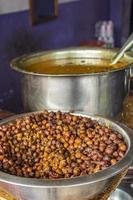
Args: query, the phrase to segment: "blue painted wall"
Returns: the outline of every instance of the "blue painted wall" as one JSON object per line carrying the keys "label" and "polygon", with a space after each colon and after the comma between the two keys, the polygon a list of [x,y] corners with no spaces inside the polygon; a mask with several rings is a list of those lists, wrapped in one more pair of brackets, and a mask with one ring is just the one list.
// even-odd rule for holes
{"label": "blue painted wall", "polygon": [[110,0],[80,0],[82,1],[72,3],[62,4],[59,7],[59,14],[58,18],[52,21],[35,26],[31,26],[29,20],[29,16],[27,11],[12,14],[0,15],[0,78],[0,108],[7,109],[16,112],[21,112],[22,110],[21,98],[20,87],[20,75],[9,68],[9,64],[11,59],[22,54],[32,52],[43,50],[54,49],[66,47],[79,45],[81,41],[92,39],[94,36],[94,27],[95,23],[99,20],[108,20],[110,16]]}

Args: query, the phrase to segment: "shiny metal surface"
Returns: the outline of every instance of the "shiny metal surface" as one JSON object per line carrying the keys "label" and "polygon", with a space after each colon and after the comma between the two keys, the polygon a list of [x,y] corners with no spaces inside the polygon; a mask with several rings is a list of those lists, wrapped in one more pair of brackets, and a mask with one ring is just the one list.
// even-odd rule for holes
{"label": "shiny metal surface", "polygon": [[133,200],[133,199],[129,194],[124,191],[120,189],[115,189],[117,190],[113,193],[109,199],[110,200]]}
{"label": "shiny metal surface", "polygon": [[133,44],[133,33],[132,33],[122,47],[118,52],[113,58],[111,62],[111,65],[113,65],[117,63],[124,55],[124,53],[132,48]]}
{"label": "shiny metal surface", "polygon": [[[133,51],[128,51],[130,52],[125,53],[125,57],[132,62],[133,58]],[[131,64],[132,66],[130,72],[131,73],[131,77],[133,77],[133,63]]]}
{"label": "shiny metal surface", "polygon": [[[128,146],[128,150],[124,158],[115,165],[108,168],[100,172],[91,175],[66,179],[52,180],[44,179],[40,179],[26,178],[18,177],[1,172],[0,173],[0,187],[5,189],[19,199],[24,200],[78,200],[76,199],[85,200],[95,197],[106,189],[111,183],[112,179],[129,167],[133,158],[133,133],[131,130],[124,126],[102,117],[91,117],[97,120],[101,123],[105,124],[115,130],[119,131],[123,136]],[[2,121],[0,124],[4,124],[10,121],[12,121],[19,117],[19,116],[16,116]],[[84,114],[73,113],[76,115],[80,115],[90,117],[90,116]],[[25,115],[20,115],[21,117]]]}
{"label": "shiny metal surface", "polygon": [[75,58],[80,60],[86,62],[87,59],[92,59],[93,63],[98,62],[97,58],[102,59],[110,59],[116,54],[116,50],[99,49],[77,48],[55,51],[44,52],[21,57],[13,60],[11,64],[12,68],[22,73],[23,74],[22,83],[22,93],[25,111],[30,111],[43,110],[44,108],[51,109],[65,110],[84,111],[94,115],[96,114],[108,117],[113,117],[117,115],[121,110],[123,101],[129,90],[129,86],[130,66],[129,62],[127,58],[122,58],[126,63],[125,68],[108,72],[103,73],[85,74],[76,74],[72,75],[68,74],[64,75],[43,75],[31,72],[27,72],[23,70],[25,63],[34,63],[40,61],[51,59],[62,59]]}

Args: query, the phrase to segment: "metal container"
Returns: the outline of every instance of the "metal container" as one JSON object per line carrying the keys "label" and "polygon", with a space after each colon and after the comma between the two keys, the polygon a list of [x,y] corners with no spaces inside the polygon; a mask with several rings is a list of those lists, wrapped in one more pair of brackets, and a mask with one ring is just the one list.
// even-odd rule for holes
{"label": "metal container", "polygon": [[126,58],[130,61],[131,61],[132,64],[130,65],[132,65],[131,70],[131,78],[133,78],[133,51],[131,51],[126,53],[125,54],[125,58]]}
{"label": "metal container", "polygon": [[[130,87],[131,91],[133,91],[133,62],[132,65],[132,67],[130,72],[131,76]],[[126,53],[125,56],[127,56],[128,60],[130,59],[131,61],[132,62],[133,58],[133,50],[131,51]]]}
{"label": "metal container", "polygon": [[133,200],[133,197],[131,196],[126,192],[120,189],[115,189],[117,190],[113,193],[109,199],[110,200]]}
{"label": "metal container", "polygon": [[[99,121],[99,123],[103,124],[108,126],[114,130],[118,131],[124,138],[127,144],[128,148],[126,155],[119,162],[112,166],[108,168],[97,173],[80,177],[71,178],[65,179],[52,180],[46,179],[38,179],[18,177],[5,173],[1,171],[0,174],[0,187],[5,189],[13,195],[19,199],[24,200],[88,200],[91,198],[98,197],[96,196],[104,191],[110,186],[112,180],[117,179],[118,175],[128,168],[131,163],[133,159],[133,133],[131,130],[124,126],[102,117],[90,117]],[[0,125],[13,121],[19,116],[17,116],[1,121]],[[77,115],[89,117],[88,115],[75,113],[74,115]],[[24,115],[19,115],[24,117]]]}
{"label": "metal container", "polygon": [[96,114],[101,115],[107,117],[113,117],[117,115],[121,110],[123,101],[129,90],[130,65],[131,61],[129,62],[128,58],[124,58],[123,61],[127,64],[124,68],[102,73],[77,74],[55,75],[39,74],[32,72],[28,72],[24,70],[25,64],[36,63],[42,61],[51,60],[65,59],[66,63],[70,61],[68,60],[72,58],[74,63],[79,63],[83,65],[91,58],[93,65],[98,62],[107,59],[111,59],[116,52],[115,50],[104,49],[74,48],[71,49],[61,50],[57,51],[53,51],[38,53],[30,55],[26,55],[13,60],[11,64],[12,68],[22,73],[23,74],[22,83],[22,92],[24,107],[25,111],[33,111],[47,109],[53,109],[75,111],[84,111],[94,115]]}

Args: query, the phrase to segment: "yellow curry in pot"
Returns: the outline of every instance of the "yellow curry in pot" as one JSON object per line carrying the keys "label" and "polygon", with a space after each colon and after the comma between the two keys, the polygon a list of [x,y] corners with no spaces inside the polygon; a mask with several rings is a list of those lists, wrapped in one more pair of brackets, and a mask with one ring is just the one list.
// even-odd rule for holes
{"label": "yellow curry in pot", "polygon": [[73,58],[68,59],[68,58],[66,59],[57,59],[37,62],[35,63],[26,63],[22,70],[24,70],[28,72],[32,72],[40,74],[50,74],[54,75],[61,74],[83,74],[95,73],[106,72],[120,69],[125,67],[125,62],[119,62],[116,64],[112,66],[108,63],[110,63],[110,60],[91,59],[81,59]]}

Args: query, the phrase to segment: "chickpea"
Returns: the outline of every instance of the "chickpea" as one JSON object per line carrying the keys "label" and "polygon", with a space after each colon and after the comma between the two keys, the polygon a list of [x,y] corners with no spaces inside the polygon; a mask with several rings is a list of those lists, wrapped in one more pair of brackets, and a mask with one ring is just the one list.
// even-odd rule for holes
{"label": "chickpea", "polygon": [[67,178],[75,176],[78,176],[95,173],[117,163],[117,162],[123,158],[127,150],[127,146],[122,136],[117,132],[112,130],[106,126],[101,125],[96,121],[86,117],[76,116],[69,113],[53,112],[48,112],[46,109],[44,112],[33,114],[17,119],[15,122],[0,126],[0,166],[1,170],[14,175],[26,177],[39,178]]}
{"label": "chickpea", "polygon": [[127,146],[123,143],[120,143],[119,145],[119,149],[124,152],[127,150]]}

